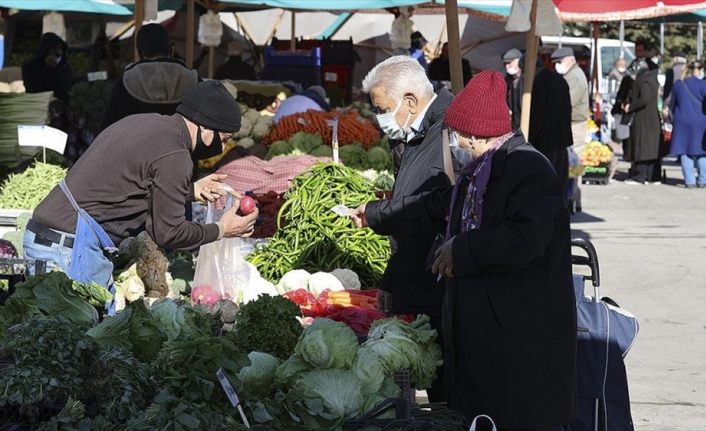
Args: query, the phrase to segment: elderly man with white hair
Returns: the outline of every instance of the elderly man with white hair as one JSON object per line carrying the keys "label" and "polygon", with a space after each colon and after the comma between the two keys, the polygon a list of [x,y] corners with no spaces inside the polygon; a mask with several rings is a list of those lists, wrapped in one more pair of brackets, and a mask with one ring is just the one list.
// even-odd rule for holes
{"label": "elderly man with white hair", "polygon": [[577,63],[573,50],[567,47],[563,47],[556,50],[550,57],[555,64],[555,69],[559,74],[563,75],[569,87],[571,104],[571,126],[573,138],[573,147],[576,153],[580,155],[585,144],[588,130],[587,123],[590,114],[589,109],[589,96],[587,79],[583,71]]}
{"label": "elderly man with white hair", "polygon": [[[458,165],[453,161],[448,145],[443,144],[442,133],[444,113],[454,96],[447,90],[442,89],[435,93],[432,85],[418,61],[408,56],[394,56],[372,68],[363,81],[363,90],[369,95],[381,129],[388,135],[395,162],[395,181],[392,199],[368,203],[364,210],[368,225],[379,234],[389,234],[380,225],[386,213],[392,213],[404,198],[428,192],[439,187],[449,187],[451,183],[446,172]],[[439,342],[441,346],[441,309],[444,293],[443,282],[433,275],[426,264],[428,255],[437,234],[432,226],[420,226],[414,235],[391,235],[392,253],[381,284],[381,290],[389,294],[391,311],[396,314],[414,314],[423,313],[430,316],[432,325],[439,333]],[[427,391],[431,402],[443,401],[442,379],[440,375],[436,383]]]}

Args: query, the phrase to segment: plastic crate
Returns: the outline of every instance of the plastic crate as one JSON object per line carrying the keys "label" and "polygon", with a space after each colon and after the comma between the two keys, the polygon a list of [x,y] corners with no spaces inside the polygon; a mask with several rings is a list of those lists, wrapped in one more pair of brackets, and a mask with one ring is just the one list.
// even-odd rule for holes
{"label": "plastic crate", "polygon": [[598,184],[605,185],[609,183],[610,177],[610,171],[611,171],[609,163],[602,163],[597,166],[586,166],[584,173],[582,177],[582,182],[585,184]]}
{"label": "plastic crate", "polygon": [[321,66],[321,52],[320,48],[316,47],[310,50],[279,51],[270,46],[269,47],[265,47],[264,56],[265,65],[290,66]]}
{"label": "plastic crate", "polygon": [[416,402],[416,390],[412,387],[411,378],[412,380],[411,370],[407,369],[398,371],[393,374],[393,379],[396,384],[400,387],[402,394],[402,398],[408,401],[413,406]]}

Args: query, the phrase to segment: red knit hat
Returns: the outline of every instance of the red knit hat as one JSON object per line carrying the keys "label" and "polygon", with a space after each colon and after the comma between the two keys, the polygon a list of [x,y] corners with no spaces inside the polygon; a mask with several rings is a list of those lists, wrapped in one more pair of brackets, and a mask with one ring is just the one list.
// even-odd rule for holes
{"label": "red knit hat", "polygon": [[486,70],[473,77],[466,86],[454,99],[445,112],[445,122],[447,126],[466,135],[480,137],[499,137],[512,131],[509,110],[506,100],[506,84],[503,75],[496,71]]}

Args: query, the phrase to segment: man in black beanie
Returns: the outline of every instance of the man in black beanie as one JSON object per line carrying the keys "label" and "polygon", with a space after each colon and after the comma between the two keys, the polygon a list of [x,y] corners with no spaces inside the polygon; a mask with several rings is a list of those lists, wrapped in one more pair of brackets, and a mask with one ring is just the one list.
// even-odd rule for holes
{"label": "man in black beanie", "polygon": [[[102,253],[103,249],[113,247],[127,237],[146,231],[158,246],[168,249],[192,249],[224,237],[248,236],[252,234],[258,211],[242,217],[236,214],[240,196],[235,192],[237,204],[216,223],[202,224],[186,221],[184,213],[185,204],[196,199],[212,201],[226,194],[220,183],[227,176],[212,174],[192,184],[193,159],[204,159],[221,152],[224,142],[240,128],[240,106],[220,81],[206,81],[195,85],[185,96],[174,115],[139,114],[123,119],[102,132],[66,176],[64,187],[56,187],[37,207],[28,225],[24,240],[26,258],[50,261],[49,266],[65,270],[70,277],[82,281],[93,281],[109,288],[112,283],[112,263]],[[80,223],[90,223],[94,234],[87,238],[81,238]],[[78,275],[70,262],[80,256],[83,261],[90,257]]]}
{"label": "man in black beanie", "polygon": [[171,58],[172,47],[169,35],[166,29],[159,24],[153,23],[142,26],[137,35],[137,45],[140,61],[127,66],[120,77],[114,83],[109,101],[102,121],[101,130],[130,115],[141,113],[157,113],[165,115],[172,115],[187,91],[200,80],[197,71],[188,68],[180,59]]}

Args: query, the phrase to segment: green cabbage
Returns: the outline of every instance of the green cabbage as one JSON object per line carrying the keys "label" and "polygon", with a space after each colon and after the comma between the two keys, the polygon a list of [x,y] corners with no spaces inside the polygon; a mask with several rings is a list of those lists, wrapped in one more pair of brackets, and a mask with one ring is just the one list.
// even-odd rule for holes
{"label": "green cabbage", "polygon": [[368,164],[368,156],[362,145],[357,143],[351,144],[339,147],[339,157],[344,166],[354,169],[364,170]]}
{"label": "green cabbage", "polygon": [[428,316],[420,315],[415,322],[410,325],[398,319],[384,319],[374,322],[368,334],[368,340],[363,344],[364,348],[369,348],[380,357],[388,374],[399,370],[410,369],[412,373],[412,383],[415,388],[422,389],[430,387],[436,377],[437,368],[443,363],[441,349],[435,341],[437,333],[431,328]]}
{"label": "green cabbage", "polygon": [[291,145],[286,141],[276,141],[269,145],[267,153],[264,159],[269,160],[276,156],[289,154],[292,150]]}
{"label": "green cabbage", "polygon": [[122,348],[132,351],[135,357],[143,361],[150,361],[154,359],[159,351],[162,343],[166,338],[160,329],[156,321],[141,299],[129,304],[127,308],[117,315],[108,317],[100,324],[89,330],[86,334],[94,339],[103,348],[115,347]]}
{"label": "green cabbage", "polygon": [[190,339],[202,335],[207,335],[211,333],[210,322],[211,317],[203,311],[195,309],[186,303],[166,298],[154,303],[151,308],[151,312],[157,324],[168,340],[178,339]]}
{"label": "green cabbage", "polygon": [[343,323],[324,318],[317,318],[310,326],[305,329],[299,341],[295,347],[295,352],[299,354],[309,363],[317,368],[347,368],[351,366],[358,349],[358,341],[356,335],[350,327]]}
{"label": "green cabbage", "polygon": [[238,379],[241,381],[244,392],[250,398],[263,398],[269,395],[275,379],[275,373],[280,364],[278,359],[268,353],[252,352],[247,355],[250,361],[250,365],[243,368],[237,375]]}
{"label": "green cabbage", "polygon": [[295,353],[277,368],[275,375],[275,384],[279,386],[288,387],[292,386],[296,380],[298,380],[302,374],[312,370],[312,366],[303,359],[301,355]]}
{"label": "green cabbage", "polygon": [[352,370],[361,382],[362,386],[362,391],[364,395],[375,393],[379,391],[386,376],[386,372],[381,359],[372,349],[363,347],[358,350],[356,357],[353,363]]}
{"label": "green cabbage", "polygon": [[362,412],[368,412],[374,408],[379,403],[390,398],[400,398],[402,395],[400,386],[396,384],[392,377],[387,377],[381,381],[380,388],[377,392],[366,394],[364,394]]}
{"label": "green cabbage", "polygon": [[393,166],[392,159],[390,151],[385,149],[381,147],[374,147],[367,151],[368,164],[367,165],[368,168],[373,169],[379,171],[391,170]]}
{"label": "green cabbage", "polygon": [[311,134],[303,132],[298,132],[292,135],[288,141],[289,144],[293,150],[298,150],[305,154],[310,152],[323,144],[323,138],[318,134]]}
{"label": "green cabbage", "polygon": [[363,407],[363,397],[361,389],[361,383],[352,371],[348,370],[334,369],[336,370],[315,370],[304,374],[296,383],[287,395],[286,404],[289,411],[300,419],[304,429],[334,429],[347,419],[359,416]]}

